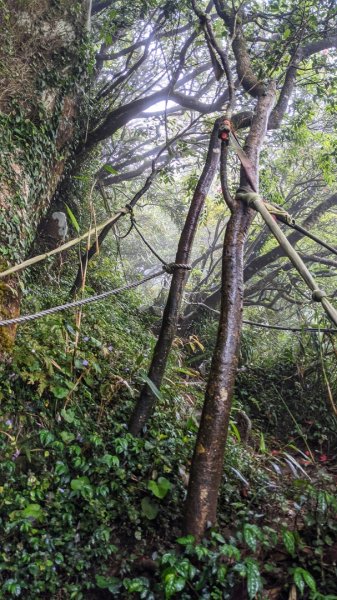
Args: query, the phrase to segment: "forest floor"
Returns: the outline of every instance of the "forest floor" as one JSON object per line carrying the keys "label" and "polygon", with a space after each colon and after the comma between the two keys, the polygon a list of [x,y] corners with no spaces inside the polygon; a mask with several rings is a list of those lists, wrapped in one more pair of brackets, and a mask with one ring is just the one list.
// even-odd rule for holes
{"label": "forest floor", "polygon": [[[204,599],[337,600],[337,501],[336,497],[337,463],[333,436],[320,417],[315,420],[309,405],[300,423],[303,401],[299,391],[297,359],[271,356],[268,370],[262,374],[258,362],[250,361],[239,373],[226,452],[216,528],[210,529],[202,542],[196,544],[191,536],[180,537],[190,466],[206,381],[197,368],[212,350],[205,335],[177,339],[153,417],[139,439],[127,432],[127,423],[144,378],[154,339],[149,330],[152,322],[138,310],[139,296],[130,293],[125,301],[91,310],[83,321],[79,340],[71,321],[55,316],[20,330],[12,363],[2,370],[0,378],[1,411],[0,442],[0,516],[3,532],[0,554],[0,598],[73,600],[108,598],[160,600],[199,598]],[[272,387],[276,380],[284,402],[291,406],[292,419]],[[248,417],[252,424],[251,431],[244,430]],[[321,409],[311,401],[313,413]]]}

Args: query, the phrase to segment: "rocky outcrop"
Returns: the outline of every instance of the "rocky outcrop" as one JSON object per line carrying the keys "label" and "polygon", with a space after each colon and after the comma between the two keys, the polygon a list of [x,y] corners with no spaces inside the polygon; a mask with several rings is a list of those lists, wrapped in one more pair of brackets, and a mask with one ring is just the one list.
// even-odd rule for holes
{"label": "rocky outcrop", "polygon": [[[46,212],[62,177],[75,135],[80,85],[86,71],[86,34],[88,2],[84,0],[77,2],[70,0],[28,0],[0,0],[0,10],[2,14],[0,21],[0,271],[24,259],[34,238],[38,224]],[[0,281],[0,319],[16,316],[20,310],[20,294],[17,276]],[[0,361],[5,359],[15,338],[15,328],[0,328]]]}

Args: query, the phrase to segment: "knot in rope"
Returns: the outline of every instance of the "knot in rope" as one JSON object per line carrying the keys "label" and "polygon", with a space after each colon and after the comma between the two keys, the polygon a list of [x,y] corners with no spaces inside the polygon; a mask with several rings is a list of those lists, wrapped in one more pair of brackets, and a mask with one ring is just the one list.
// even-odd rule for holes
{"label": "knot in rope", "polygon": [[327,297],[327,294],[323,291],[318,288],[312,291],[312,300],[316,302],[320,302],[322,299]]}
{"label": "knot in rope", "polygon": [[242,201],[246,202],[249,207],[254,207],[254,204],[255,200],[260,200],[261,198],[259,194],[254,192],[249,188],[243,187],[241,187],[237,190],[235,198]]}
{"label": "knot in rope", "polygon": [[133,208],[130,204],[126,204],[125,206],[119,209],[119,212],[123,214],[128,214],[128,213],[132,215],[133,213]]}
{"label": "knot in rope", "polygon": [[182,263],[176,263],[172,262],[174,263],[167,263],[162,266],[163,270],[169,274],[173,274],[175,270],[176,270],[180,269],[189,271],[192,269],[191,265],[186,264]]}
{"label": "knot in rope", "polygon": [[284,223],[292,226],[295,225],[295,220],[286,210],[279,206],[272,204],[268,202],[264,201],[264,203],[270,214],[274,215],[278,218],[277,219]]}

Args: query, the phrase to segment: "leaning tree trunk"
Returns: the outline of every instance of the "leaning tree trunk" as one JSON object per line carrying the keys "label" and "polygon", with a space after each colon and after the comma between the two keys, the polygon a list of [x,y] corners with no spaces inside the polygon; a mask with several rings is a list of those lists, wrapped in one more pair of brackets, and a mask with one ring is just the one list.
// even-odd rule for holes
{"label": "leaning tree trunk", "polygon": [[[227,436],[233,390],[237,367],[242,322],[243,300],[243,259],[244,245],[250,225],[254,217],[254,211],[241,201],[235,199],[231,206],[231,217],[227,226],[224,244],[222,271],[222,300],[219,326],[198,434],[193,457],[185,509],[184,530],[199,539],[203,536],[208,525],[215,523],[219,490],[222,477],[224,453]],[[255,168],[255,189],[257,189],[259,152],[266,132],[269,115],[273,104],[274,92],[272,88],[264,95],[260,96],[245,147],[246,152]],[[245,172],[241,169],[240,186],[250,187]]]}
{"label": "leaning tree trunk", "polygon": [[[148,375],[157,388],[160,388],[165,371],[168,358],[177,328],[184,291],[188,277],[188,270],[176,269],[173,273],[169,294],[165,308],[160,333],[154,351]],[[195,190],[178,246],[175,262],[185,264],[189,262],[194,238],[201,210],[212,183],[219,163],[220,147],[220,141],[218,137],[218,122],[216,122],[212,131],[205,165]],[[156,399],[149,386],[145,383],[129,423],[129,431],[134,435],[139,435],[142,429],[152,412]]]}
{"label": "leaning tree trunk", "polygon": [[[0,46],[0,116],[1,143],[0,170],[0,271],[24,259],[34,238],[39,220],[46,210],[62,176],[70,144],[74,137],[76,110],[78,101],[76,87],[84,72],[85,53],[84,48],[90,3],[86,0],[65,0],[61,3],[48,0],[33,3],[34,7],[25,9],[26,3],[5,0],[1,3]],[[0,318],[6,319],[16,317],[20,311],[20,290],[18,277],[9,277],[0,281]],[[8,357],[15,338],[15,326],[0,328],[0,361]]]}

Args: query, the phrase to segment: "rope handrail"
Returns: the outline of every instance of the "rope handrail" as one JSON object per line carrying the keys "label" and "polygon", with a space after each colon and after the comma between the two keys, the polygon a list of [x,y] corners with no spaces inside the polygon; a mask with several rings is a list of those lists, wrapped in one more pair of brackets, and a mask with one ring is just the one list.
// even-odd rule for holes
{"label": "rope handrail", "polygon": [[48,252],[35,256],[9,268],[4,271],[0,272],[0,279],[25,269],[30,266],[42,261],[71,247],[82,241],[95,235],[109,225],[119,220],[123,215],[128,214],[131,210],[126,206],[118,209],[114,215],[103,223],[92,228],[80,236],[69,241]]}
{"label": "rope handrail", "polygon": [[5,320],[0,320],[0,327],[3,326],[15,325],[33,320],[68,309],[92,303],[137,287],[153,279],[163,275],[163,271],[171,276],[176,269],[182,269],[189,270],[191,269],[190,265],[182,264],[173,262],[171,263],[164,263],[160,271],[157,271],[153,274],[140,280],[106,292],[86,298],[73,301],[65,304],[52,307],[33,314],[20,316],[18,317]]}
{"label": "rope handrail", "polygon": [[153,274],[142,279],[112,290],[109,290],[100,294],[81,299],[61,305],[55,306],[38,312],[33,314],[20,316],[18,317],[5,320],[0,320],[0,326],[5,326],[14,325],[38,319],[51,314],[91,303],[102,300],[110,296],[116,295],[123,292],[137,287],[151,280],[163,275],[163,268]]}
{"label": "rope handrail", "polygon": [[[236,199],[246,202],[248,206],[255,209],[262,217],[281,247],[303,279],[312,293],[312,300],[321,303],[326,313],[332,322],[337,326],[337,311],[329,301],[326,293],[317,286],[314,278],[298,254],[282,231],[277,222],[277,218],[296,228],[289,214],[284,211],[269,205],[264,200],[259,194],[254,179],[254,173],[255,169],[253,163],[239,144],[232,127],[231,122],[225,118],[222,125],[219,129],[219,136],[225,146],[228,146],[230,142],[239,158],[242,168],[245,173],[246,179],[249,185],[240,187],[236,193]],[[275,221],[273,217],[272,211],[275,215]]]}
{"label": "rope handrail", "polygon": [[307,327],[306,326],[300,327],[288,327],[277,325],[270,325],[253,321],[247,320],[243,320],[243,323],[247,325],[259,327],[268,329],[285,331],[296,332],[309,332],[316,333],[314,332],[321,333],[337,333],[337,329],[333,328]]}
{"label": "rope handrail", "polygon": [[[297,327],[287,327],[279,325],[271,325],[244,319],[241,322],[245,325],[254,326],[268,329],[285,331],[296,332],[302,332],[325,333],[337,333],[337,329],[333,328],[321,327],[311,327],[307,326]],[[219,310],[213,308],[202,302],[192,302],[193,305],[201,306],[214,313],[218,315],[221,314]]]}
{"label": "rope handrail", "polygon": [[[251,176],[252,165],[249,158],[241,146],[233,128],[231,121],[225,118],[219,129],[219,136],[225,145],[231,145],[238,157],[245,172],[247,179],[255,192],[257,191],[255,188],[255,184]],[[276,219],[296,230],[303,235],[314,241],[334,254],[337,255],[337,249],[332,246],[300,225],[297,224],[294,217],[287,212],[284,208],[272,203],[267,202],[266,200],[262,199],[268,211],[276,217]]]}
{"label": "rope handrail", "polygon": [[161,262],[163,266],[163,270],[169,274],[173,274],[174,270],[179,269],[187,270],[188,271],[192,270],[192,266],[188,264],[184,263],[174,263],[176,262],[167,263],[157,252],[151,245],[142,233],[137,225],[132,209],[130,211],[131,226],[128,232],[129,234],[133,227],[134,228],[144,243],[149,249],[156,258]]}
{"label": "rope handrail", "polygon": [[326,293],[318,287],[314,278],[300,257],[298,253],[292,246],[284,234],[281,229],[268,210],[259,194],[250,192],[239,188],[235,198],[245,201],[259,213],[260,213],[267,225],[279,243],[281,247],[311,291],[313,301],[321,303],[326,313],[332,322],[337,326],[337,311],[329,301]]}

